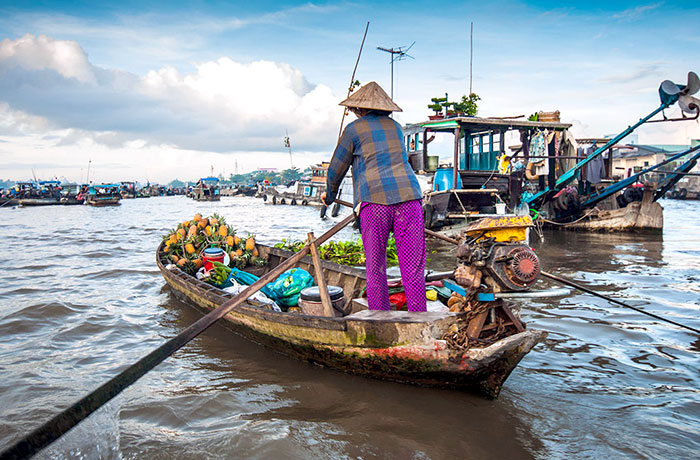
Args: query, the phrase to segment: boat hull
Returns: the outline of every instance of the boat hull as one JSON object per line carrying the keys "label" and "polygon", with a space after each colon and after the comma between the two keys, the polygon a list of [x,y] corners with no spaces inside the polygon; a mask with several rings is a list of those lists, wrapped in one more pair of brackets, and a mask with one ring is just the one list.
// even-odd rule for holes
{"label": "boat hull", "polygon": [[96,198],[88,197],[85,202],[88,205],[96,207],[116,206],[120,205],[120,197]]}
{"label": "boat hull", "polygon": [[642,201],[633,202],[622,208],[610,210],[602,210],[595,208],[589,211],[580,220],[569,223],[550,222],[548,226],[568,230],[602,232],[661,232],[663,228],[663,208],[659,203],[650,199],[651,195],[646,196]]}
{"label": "boat hull", "polygon": [[[231,329],[242,335],[292,357],[308,361],[338,370],[369,377],[406,383],[455,389],[474,390],[493,398],[497,397],[506,379],[520,361],[547,334],[542,331],[529,330],[513,335],[484,348],[474,348],[467,351],[450,350],[441,338],[448,328],[460,319],[460,315],[453,313],[422,313],[363,311],[340,318],[333,318],[272,311],[244,302],[227,314],[223,319]],[[159,267],[168,285],[176,295],[204,311],[211,311],[231,299],[232,295],[196,279],[175,268],[166,268],[160,253],[157,257]],[[328,284],[344,284],[346,296],[352,296],[363,287],[364,278],[356,278],[349,267],[336,266],[346,273],[325,269],[331,263],[325,262],[324,271],[331,279]],[[285,251],[268,248],[264,250],[272,250],[271,259]],[[310,258],[299,265],[311,264]]]}
{"label": "boat hull", "polygon": [[60,204],[58,200],[54,198],[24,198],[18,200],[19,205],[27,207],[30,206],[39,206],[56,205]]}

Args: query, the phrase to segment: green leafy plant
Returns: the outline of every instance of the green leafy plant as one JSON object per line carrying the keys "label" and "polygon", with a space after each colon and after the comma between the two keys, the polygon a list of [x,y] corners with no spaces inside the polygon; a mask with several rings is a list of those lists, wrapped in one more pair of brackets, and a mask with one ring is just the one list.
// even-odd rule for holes
{"label": "green leafy plant", "polygon": [[[353,266],[363,265],[365,262],[365,255],[363,245],[360,239],[345,241],[331,241],[319,247],[319,255],[321,259],[330,261],[339,264]],[[282,239],[282,241],[274,245],[277,248],[297,252],[305,246],[305,241]],[[387,247],[387,262],[389,266],[393,266],[398,265],[398,258],[394,236],[392,234],[389,239]]]}
{"label": "green leafy plant", "polygon": [[478,112],[478,107],[477,102],[482,99],[475,93],[472,93],[467,96],[466,95],[462,96],[461,101],[457,102],[450,103],[450,105],[456,113],[463,114],[471,116],[475,116]]}
{"label": "green leafy plant", "polygon": [[432,104],[429,104],[427,107],[435,112],[435,115],[440,115],[443,110],[444,106],[445,108],[447,104],[447,97],[433,97],[435,98],[431,98]]}

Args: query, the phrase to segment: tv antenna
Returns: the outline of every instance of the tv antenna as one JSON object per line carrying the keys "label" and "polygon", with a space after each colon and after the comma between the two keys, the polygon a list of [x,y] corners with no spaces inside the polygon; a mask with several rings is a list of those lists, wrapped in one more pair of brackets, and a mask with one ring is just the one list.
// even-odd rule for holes
{"label": "tv antenna", "polygon": [[416,59],[407,53],[412,47],[415,43],[415,40],[411,45],[407,47],[403,46],[395,48],[391,48],[377,47],[378,50],[390,53],[391,57],[391,97],[393,101],[394,94],[393,96],[394,79],[394,62],[404,60],[407,58]]}
{"label": "tv antenna", "polygon": [[291,145],[290,140],[288,133],[288,132],[287,128],[286,131],[285,129],[286,135],[284,139],[284,146],[288,149],[290,158],[290,163],[292,170],[294,167],[292,157]]}

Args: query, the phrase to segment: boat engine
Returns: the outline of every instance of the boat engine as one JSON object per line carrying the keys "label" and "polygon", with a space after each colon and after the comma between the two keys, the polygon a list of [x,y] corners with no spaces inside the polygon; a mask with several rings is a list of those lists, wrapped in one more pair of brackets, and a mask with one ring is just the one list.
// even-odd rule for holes
{"label": "boat engine", "polygon": [[505,216],[497,218],[486,218],[473,222],[465,231],[467,239],[458,249],[456,255],[460,262],[454,273],[455,281],[469,291],[474,291],[483,285],[492,293],[503,292],[525,291],[534,285],[540,273],[540,264],[537,256],[528,244],[527,234],[528,228],[534,226],[530,216]]}

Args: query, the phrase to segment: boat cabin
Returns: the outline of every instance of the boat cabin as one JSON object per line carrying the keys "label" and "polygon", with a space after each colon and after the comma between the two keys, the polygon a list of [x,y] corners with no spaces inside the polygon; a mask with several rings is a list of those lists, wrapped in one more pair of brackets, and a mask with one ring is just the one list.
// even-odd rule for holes
{"label": "boat cabin", "polygon": [[325,192],[328,169],[330,165],[330,162],[323,162],[320,164],[310,166],[312,174],[310,180],[305,180],[303,179],[297,182],[297,190],[296,194],[304,199],[311,200],[319,200],[321,195]]}
{"label": "boat cabin", "polygon": [[[507,210],[513,211],[518,207],[525,184],[525,163],[516,161],[518,156],[531,163],[543,165],[541,170],[535,170],[537,181],[534,187],[543,186],[549,181],[553,181],[556,168],[556,157],[552,149],[556,139],[560,140],[571,125],[557,121],[533,121],[517,118],[486,118],[460,116],[439,120],[432,120],[404,126],[405,143],[410,162],[414,170],[429,177],[430,189],[424,192],[424,214],[426,227],[431,228],[503,213]],[[428,145],[439,136],[452,136],[449,143],[453,146],[450,163],[441,165],[439,155],[429,155]],[[543,143],[536,152],[530,152],[529,146],[536,137]],[[508,142],[520,143],[519,149],[512,153],[505,147]]]}
{"label": "boat cabin", "polygon": [[215,177],[206,177],[199,180],[192,191],[192,198],[196,201],[220,201],[219,179]]}

